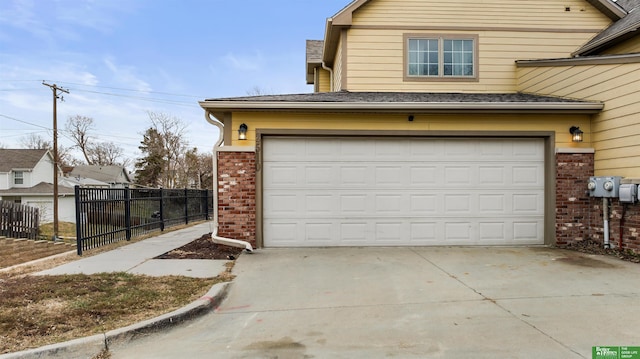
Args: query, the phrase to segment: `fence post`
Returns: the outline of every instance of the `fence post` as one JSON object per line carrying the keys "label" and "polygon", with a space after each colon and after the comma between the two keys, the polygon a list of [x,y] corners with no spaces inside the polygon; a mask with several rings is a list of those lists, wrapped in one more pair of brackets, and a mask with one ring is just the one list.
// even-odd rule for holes
{"label": "fence post", "polygon": [[164,189],[162,188],[160,188],[160,215],[161,227],[161,231],[164,231]]}
{"label": "fence post", "polygon": [[76,219],[76,238],[77,254],[82,256],[82,245],[83,241],[82,234],[82,228],[81,215],[82,209],[80,197],[80,185],[76,185],[74,188],[75,199]]}
{"label": "fence post", "polygon": [[208,190],[204,189],[206,190],[201,190],[201,197],[203,194],[204,202],[204,218],[205,220],[209,220],[209,203]]}
{"label": "fence post", "polygon": [[126,236],[126,240],[130,242],[131,236],[131,210],[130,206],[131,198],[130,189],[127,185],[124,189],[125,199],[125,218]]}
{"label": "fence post", "polygon": [[185,224],[188,224],[189,220],[188,219],[188,203],[189,199],[188,194],[188,190],[185,186],[184,191],[184,199],[185,197],[184,206]]}

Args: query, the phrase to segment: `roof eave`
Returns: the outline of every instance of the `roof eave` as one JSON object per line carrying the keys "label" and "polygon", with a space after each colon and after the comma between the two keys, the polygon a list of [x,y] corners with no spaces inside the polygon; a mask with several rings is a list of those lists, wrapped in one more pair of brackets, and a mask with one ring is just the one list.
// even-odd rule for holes
{"label": "roof eave", "polygon": [[565,112],[587,114],[599,113],[604,107],[602,102],[511,102],[507,103],[471,102],[379,102],[275,102],[253,101],[242,102],[234,101],[201,101],[200,106],[218,118],[225,113],[255,111],[268,111],[335,112],[379,112],[446,113],[547,113]]}
{"label": "roof eave", "polygon": [[618,5],[614,2],[610,0],[587,0],[591,5],[595,7],[605,15],[611,19],[615,21],[620,19],[624,17],[627,13],[622,7]]}
{"label": "roof eave", "polygon": [[635,35],[634,32],[636,32],[639,28],[638,24],[634,24],[611,35],[603,38],[590,44],[584,46],[577,51],[571,54],[573,57],[580,56],[586,56],[592,54],[597,51],[606,49],[615,45]]}

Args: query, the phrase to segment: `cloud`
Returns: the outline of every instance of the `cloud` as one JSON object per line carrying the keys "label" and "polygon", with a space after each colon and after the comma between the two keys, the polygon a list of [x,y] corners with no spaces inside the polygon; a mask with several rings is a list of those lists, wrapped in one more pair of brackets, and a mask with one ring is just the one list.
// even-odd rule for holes
{"label": "cloud", "polygon": [[227,66],[235,70],[246,71],[262,71],[265,61],[262,55],[258,50],[254,55],[238,55],[231,53],[229,53],[222,58],[223,63]]}
{"label": "cloud", "polygon": [[100,32],[107,33],[117,27],[119,22],[123,15],[130,14],[136,11],[142,6],[142,1],[116,0],[86,0],[82,1],[76,0],[56,0],[55,14],[56,18],[60,23],[74,26],[79,26],[96,30]]}
{"label": "cloud", "polygon": [[115,60],[109,57],[104,59],[104,63],[111,72],[115,80],[125,87],[134,89],[138,91],[147,92],[151,91],[152,89],[150,84],[140,78],[136,74],[137,69],[133,66],[120,66],[116,65]]}

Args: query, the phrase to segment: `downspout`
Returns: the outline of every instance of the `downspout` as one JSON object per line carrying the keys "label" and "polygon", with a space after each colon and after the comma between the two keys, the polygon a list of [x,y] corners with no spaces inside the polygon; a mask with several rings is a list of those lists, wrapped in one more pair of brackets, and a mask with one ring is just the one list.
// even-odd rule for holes
{"label": "downspout", "polygon": [[239,248],[243,248],[249,253],[253,252],[253,248],[249,242],[235,239],[231,239],[217,236],[219,223],[218,222],[218,170],[217,151],[224,139],[224,127],[222,123],[212,118],[211,111],[205,110],[205,119],[211,124],[215,126],[219,129],[219,137],[213,148],[213,161],[214,183],[213,198],[214,220],[211,237],[212,241],[217,244],[222,244]]}
{"label": "downspout", "polygon": [[322,68],[330,72],[330,92],[334,92],[334,88],[333,83],[334,81],[333,76],[334,78],[333,69],[327,66],[323,60],[321,64],[322,66]]}

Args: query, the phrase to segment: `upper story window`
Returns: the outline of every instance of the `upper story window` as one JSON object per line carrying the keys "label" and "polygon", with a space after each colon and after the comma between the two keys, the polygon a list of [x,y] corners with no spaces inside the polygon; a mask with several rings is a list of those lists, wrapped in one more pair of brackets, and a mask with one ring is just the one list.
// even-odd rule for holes
{"label": "upper story window", "polygon": [[407,34],[405,38],[405,81],[477,81],[477,52],[478,36]]}
{"label": "upper story window", "polygon": [[17,172],[13,172],[13,174],[14,184],[19,185],[24,184],[24,173],[20,171],[15,171]]}

